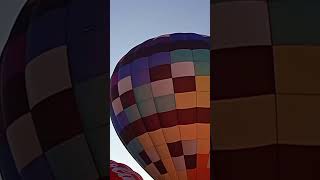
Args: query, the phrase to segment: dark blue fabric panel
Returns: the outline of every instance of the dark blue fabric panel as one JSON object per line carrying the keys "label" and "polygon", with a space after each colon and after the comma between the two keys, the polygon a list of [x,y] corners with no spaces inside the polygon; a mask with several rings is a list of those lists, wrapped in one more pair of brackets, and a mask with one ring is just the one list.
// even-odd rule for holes
{"label": "dark blue fabric panel", "polygon": [[66,28],[65,24],[66,14],[66,8],[60,8],[52,10],[41,16],[35,16],[31,21],[27,34],[27,57],[26,61],[28,62],[37,56],[38,56],[46,51],[60,46],[66,44]]}
{"label": "dark blue fabric panel", "polygon": [[6,139],[4,136],[1,136],[0,139],[0,169],[3,180],[21,180],[21,178],[15,165],[15,163],[13,157],[11,153],[10,148]]}
{"label": "dark blue fabric panel", "polygon": [[[106,74],[109,69],[109,20],[106,15],[107,1],[90,1],[90,3],[85,0],[77,0],[70,2],[68,10],[68,17],[67,21],[68,27],[68,39],[67,39],[69,59],[70,64],[71,76],[73,82],[80,82],[85,81],[99,75]],[[96,11],[92,11],[93,8]]]}
{"label": "dark blue fabric panel", "polygon": [[21,175],[23,179],[24,180],[54,180],[53,176],[48,163],[45,157],[42,156],[33,161],[21,171]]}

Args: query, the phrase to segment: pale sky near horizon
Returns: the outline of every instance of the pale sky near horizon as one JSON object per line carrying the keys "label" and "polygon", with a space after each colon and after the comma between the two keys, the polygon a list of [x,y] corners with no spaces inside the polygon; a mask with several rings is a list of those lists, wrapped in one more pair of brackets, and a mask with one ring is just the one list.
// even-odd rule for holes
{"label": "pale sky near horizon", "polygon": [[[138,0],[134,1],[122,0],[111,0],[111,22],[110,27],[111,31],[110,50],[110,73],[112,74],[114,68],[118,61],[131,49],[137,45],[149,39],[160,35],[178,32],[185,32],[196,33],[206,35],[210,35],[210,0],[157,0]],[[110,121],[110,158],[118,162],[126,164],[141,175],[146,180],[150,180],[152,179],[131,156],[125,148],[118,137]]]}
{"label": "pale sky near horizon", "polygon": [[[207,35],[210,35],[210,0],[138,0],[134,1],[122,0],[111,0],[111,15],[110,54],[110,72],[112,73],[115,66],[119,59],[135,46],[146,40],[160,35],[178,32],[189,32]],[[0,20],[1,24],[0,33],[0,53],[6,41],[15,19],[24,3],[25,3],[25,0],[5,0],[1,3]],[[141,175],[146,180],[150,180],[152,179],[136,162],[127,151],[119,139],[112,125],[110,127],[110,158],[118,162],[126,164]]]}

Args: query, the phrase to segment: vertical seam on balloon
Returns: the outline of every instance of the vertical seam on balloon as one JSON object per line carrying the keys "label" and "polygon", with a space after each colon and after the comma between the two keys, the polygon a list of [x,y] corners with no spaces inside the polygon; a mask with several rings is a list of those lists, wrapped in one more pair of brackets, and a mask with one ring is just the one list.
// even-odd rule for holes
{"label": "vertical seam on balloon", "polygon": [[[141,119],[143,118],[141,114],[143,114],[140,111],[140,109],[138,105],[138,102],[136,100],[136,96],[135,99],[137,107],[138,112],[143,124],[145,129],[146,129],[146,132],[144,134],[149,137],[154,148],[157,153],[158,157],[159,156],[159,152],[157,150],[151,137],[149,134],[148,129],[147,131],[146,126],[143,120]],[[132,82],[133,82],[132,79],[131,73],[132,73],[131,65],[130,63],[130,68],[129,69],[130,73],[130,77],[131,81],[132,89],[134,89]],[[155,173],[154,175],[155,177],[152,176],[151,173],[150,176],[151,176],[154,178],[157,178],[156,177]],[[133,60],[131,63],[134,63],[132,62],[137,61],[137,59]],[[160,176],[161,175],[160,171],[156,168],[159,172]],[[154,164],[154,163],[151,159],[152,163],[150,164]],[[148,65],[148,70],[149,68],[149,63]],[[148,59],[149,62],[149,57],[147,57]],[[148,173],[149,174],[149,172],[145,171]],[[146,167],[148,166],[147,164]],[[136,136],[135,138],[137,138]],[[144,167],[143,169],[145,169]],[[150,74],[149,75],[150,77]],[[153,97],[152,98],[153,100]]]}
{"label": "vertical seam on balloon", "polygon": [[[127,144],[128,144],[134,139],[130,140],[128,143],[124,143],[126,142],[121,138],[121,133],[124,129],[125,127],[120,131],[115,127],[119,126],[118,127],[122,126],[120,124],[117,116],[114,112],[112,105],[112,104],[111,102],[110,108],[113,114],[113,118],[111,117],[110,116],[113,127],[121,142],[125,148],[129,153],[132,157],[134,157],[132,152],[128,149]],[[118,88],[119,78],[119,73],[116,75],[118,76],[117,79],[118,79],[116,83],[117,88]],[[141,167],[144,168],[139,162],[140,161],[136,160]],[[124,112],[125,112],[125,108],[124,110],[122,106],[122,112]],[[121,101],[120,99],[121,107],[122,105]],[[120,94],[119,97],[117,98],[120,98]],[[122,113],[121,112],[119,113],[118,114]],[[130,124],[126,125],[129,126],[129,125]],[[134,140],[136,138],[135,136]],[[115,73],[115,70],[114,71]],[[109,96],[110,98],[110,95]]]}
{"label": "vertical seam on balloon", "polygon": [[[182,140],[181,136],[182,138],[181,131],[179,121],[179,115],[177,107],[177,102],[175,96],[176,98],[175,94],[176,94],[174,90],[173,78],[172,76],[172,80],[174,95],[175,105],[175,109],[177,117],[177,124],[176,126],[178,127],[180,138],[179,136],[179,140],[181,143],[182,145]],[[171,75],[172,73],[172,68],[171,68],[173,63],[172,61],[171,52],[170,50],[170,65]],[[177,168],[174,163],[173,163],[176,173],[176,178],[177,176],[178,180],[181,178],[179,177],[177,172],[178,172]],[[172,162],[173,162],[172,156],[171,158]],[[182,152],[183,150],[183,148],[182,146]],[[183,152],[183,156],[184,156],[184,152]]]}
{"label": "vertical seam on balloon", "polygon": [[[138,163],[142,168],[143,169],[147,166],[142,166],[144,165],[142,164],[146,162],[141,162],[137,159],[136,160],[134,152],[131,152],[130,149],[128,149],[127,145],[133,140],[137,138],[138,137],[135,137],[127,143],[125,143],[125,142],[121,137],[121,133],[123,131],[125,127],[124,126],[122,130],[121,131],[121,132],[119,131],[118,133],[118,129],[114,126],[117,125],[118,125],[119,128],[121,126],[119,122],[119,120],[117,116],[117,115],[114,114],[114,120],[111,116],[111,121],[113,125],[113,127],[119,138],[121,142],[125,148],[129,153]],[[111,105],[110,110],[114,113],[112,106]],[[118,80],[116,85],[118,88],[118,82],[119,82]],[[123,109],[122,112],[125,112],[125,109]],[[119,74],[118,72],[118,77],[117,77],[119,80]],[[114,73],[116,70],[115,68]],[[126,125],[129,126],[129,125],[130,124]],[[139,154],[136,155],[139,156]],[[138,142],[141,144],[139,141]],[[130,69],[129,70],[130,72]]]}
{"label": "vertical seam on balloon", "polygon": [[[49,170],[49,171],[53,178],[56,178],[56,176],[50,163],[46,156],[45,152],[43,152],[43,156],[46,160]],[[26,50],[27,51],[28,42],[28,34],[30,26],[31,25],[28,25],[27,29],[26,28],[25,37],[26,35],[25,40]],[[30,113],[31,119],[32,117],[32,112],[31,114],[32,107],[30,107],[30,102],[28,101],[30,101],[28,97],[27,97],[28,104],[29,108],[28,106],[30,112],[27,113]],[[32,14],[28,21],[28,24],[30,24],[31,24],[34,11],[37,11],[33,9],[32,8],[32,13],[30,14]],[[26,69],[27,65],[31,62],[29,62],[24,65]],[[26,94],[28,91],[28,90],[25,86],[26,90]],[[24,77],[25,81],[26,81],[26,76]],[[25,68],[24,70],[24,75],[25,73]],[[67,8],[65,8],[66,10],[67,13]],[[37,134],[37,138],[39,138],[38,136]],[[19,171],[19,175],[21,175],[20,173]],[[43,151],[42,147],[41,150]],[[26,51],[26,54],[28,53]],[[25,58],[27,58],[26,56]],[[26,95],[28,96],[28,94]],[[33,122],[33,119],[32,120]]]}
{"label": "vertical seam on balloon", "polygon": [[[143,169],[145,168],[139,160],[134,158],[135,156],[135,154],[129,150],[126,144],[121,137],[121,133],[116,130],[115,125],[116,124],[119,128],[120,124],[118,121],[118,117],[116,115],[112,116],[114,117],[114,119],[110,117],[111,118],[111,122],[115,131],[118,136],[118,137],[125,148],[129,153],[138,163]],[[111,111],[113,111],[112,107],[110,110]],[[135,136],[134,140],[136,138]],[[130,141],[131,142],[133,139]],[[123,111],[124,113],[124,110]]]}
{"label": "vertical seam on balloon", "polygon": [[[25,37],[25,46],[26,50],[24,51],[27,51],[28,41],[28,34],[30,26],[31,23],[33,19],[34,11],[36,12],[35,8],[33,8],[30,16],[28,20],[28,25],[26,29],[26,32],[24,33]],[[42,152],[42,155],[46,162],[49,169],[49,171],[50,175],[54,178],[56,178],[56,176],[47,157],[45,153],[47,152]],[[28,89],[25,87],[24,87],[26,91],[27,100],[29,112],[32,119],[32,112],[31,114],[32,107],[30,107],[30,101],[28,97]],[[26,72],[26,68],[31,62],[31,61],[27,63],[26,64],[26,60],[24,66],[24,72],[23,70],[24,76]],[[26,80],[26,75],[24,78],[25,82]],[[42,147],[41,146],[41,151],[43,151]],[[21,172],[17,172],[19,173],[20,176],[21,174]],[[16,163],[14,160],[15,165],[16,167]],[[37,139],[39,138],[37,134]],[[24,5],[27,6],[27,3]],[[36,1],[35,4],[37,3]],[[66,7],[65,9],[67,9]],[[28,55],[24,55],[26,56]],[[28,57],[24,57],[26,58]],[[33,119],[32,120],[33,122]],[[11,153],[12,155],[12,152]]]}
{"label": "vertical seam on balloon", "polygon": [[[84,127],[83,118],[81,115],[81,113],[79,110],[79,105],[75,93],[74,82],[72,79],[72,73],[70,70],[71,69],[69,51],[69,46],[71,45],[69,37],[70,30],[68,25],[70,20],[70,2],[65,2],[65,17],[64,21],[65,35],[65,42],[67,50],[68,64],[69,69],[69,74],[72,85],[71,87],[74,95],[75,101],[80,118],[82,125],[82,127]],[[95,160],[95,155],[91,148],[90,144],[88,143],[89,141],[87,134],[84,128],[83,128],[82,132],[86,142],[85,141],[86,146],[87,144],[88,150],[91,156],[90,158],[92,159],[95,170],[99,178],[104,176],[103,175],[99,170],[98,164],[96,158]],[[84,81],[83,83],[85,83]]]}
{"label": "vertical seam on balloon", "polygon": [[196,150],[195,154],[196,158],[196,169],[195,167],[196,178],[198,178],[198,173],[197,169],[198,165],[197,163],[198,155],[197,150],[198,152],[198,143],[197,138],[198,134],[198,130],[197,126],[198,122],[197,114],[198,110],[198,102],[197,104],[198,98],[198,92],[196,86],[196,76],[197,78],[196,70],[196,66],[195,68],[196,64],[195,62],[194,54],[193,54],[195,49],[190,49],[192,57],[192,60],[195,78],[194,80],[195,82],[196,94],[195,98],[196,96],[196,108],[195,106],[196,111],[194,112],[197,113],[193,116],[195,116],[196,136],[195,138]]}
{"label": "vertical seam on balloon", "polygon": [[[135,159],[135,155],[133,151],[132,153],[129,148],[127,146],[130,142],[137,138],[138,137],[135,137],[132,139],[127,143],[126,144],[124,140],[122,140],[121,135],[121,132],[124,132],[123,131],[125,127],[124,126],[122,130],[121,131],[120,133],[120,130],[118,134],[118,131],[114,125],[114,128],[116,132],[117,133],[120,140],[124,146],[125,148],[129,153],[138,163],[144,170],[145,166],[144,168],[142,164],[140,164],[139,160]],[[114,124],[118,125],[119,128],[121,125],[119,121],[119,119],[117,115],[114,115],[115,120],[111,122]],[[118,79],[120,80],[119,74],[118,72]],[[125,113],[125,109],[124,109],[121,111]],[[117,83],[117,87],[118,85],[119,80]],[[129,126],[130,122],[129,123],[127,126]],[[119,115],[121,113],[120,111]],[[120,94],[119,97],[120,99]],[[140,143],[139,140],[138,142]],[[131,76],[130,77],[131,79]],[[122,104],[121,105],[122,107]],[[138,109],[138,106],[137,107]]]}
{"label": "vertical seam on balloon", "polygon": [[[171,160],[174,167],[175,168],[176,168],[174,164],[173,163],[173,162],[170,152],[167,142],[167,140],[163,132],[160,120],[160,117],[157,109],[156,107],[156,112],[159,122],[160,125],[160,129],[162,133],[162,135],[165,141],[165,144],[169,152],[170,156],[170,160]],[[155,108],[156,106],[155,97],[152,90],[152,86],[151,88],[151,92],[154,104],[155,104]],[[168,174],[169,176],[169,171],[167,170],[166,165],[164,165]],[[150,60],[149,58],[148,65],[150,68]],[[161,160],[162,160],[159,152],[158,151],[160,159]],[[172,80],[172,85],[174,90],[173,82]],[[173,93],[173,98],[175,99],[174,95]],[[176,172],[178,171],[175,169],[176,170],[175,174],[177,174]],[[170,59],[171,61],[171,57],[170,55]],[[151,86],[151,81],[150,84]],[[180,138],[181,140],[181,135]],[[164,158],[163,160],[165,160]],[[170,66],[171,68],[171,65]]]}
{"label": "vertical seam on balloon", "polygon": [[[155,105],[156,111],[156,115],[157,115],[160,126],[160,129],[162,133],[162,135],[165,141],[165,144],[168,149],[170,155],[170,153],[169,148],[168,148],[167,141],[162,129],[160,121],[161,121],[160,118],[159,114],[157,110],[156,102],[155,101],[155,97],[152,90],[151,81],[150,74],[149,72],[150,83],[152,98]],[[148,72],[150,69],[150,56],[148,56]],[[160,160],[162,160],[160,154],[156,148],[155,149],[157,150]],[[169,176],[169,173],[167,169],[165,163],[164,165]],[[171,155],[170,156],[170,158],[172,162],[173,163]],[[160,174],[161,176],[161,173]]]}
{"label": "vertical seam on balloon", "polygon": [[270,39],[272,54],[273,72],[274,86],[275,112],[275,118],[276,138],[276,142],[275,146],[276,152],[275,159],[276,157],[276,168],[275,172],[277,180],[278,179],[280,179],[280,171],[279,152],[279,139],[278,134],[279,136],[278,117],[278,105],[277,90],[276,85],[277,87],[276,79],[275,60],[273,43],[272,30],[272,26],[271,21],[272,21],[270,5],[271,7],[271,1],[269,0],[265,2],[267,6],[268,18],[269,27],[270,35]]}
{"label": "vertical seam on balloon", "polygon": [[[118,123],[118,118],[115,114],[114,117],[115,118],[114,121],[111,117],[111,121],[113,125],[113,129],[114,128],[116,133],[118,136],[118,137],[125,148],[133,158],[137,161],[140,166],[144,169],[145,167],[144,168],[141,162],[139,162],[139,160],[134,158],[135,156],[134,152],[132,152],[128,149],[127,144],[123,141],[121,137],[121,133],[119,132],[118,134],[118,129],[117,131],[114,125],[115,124],[117,124],[119,128],[119,126],[121,126],[119,122]],[[128,144],[133,140],[137,138],[136,136],[134,139],[130,140]],[[111,110],[113,111],[112,108]],[[124,110],[123,111],[124,113]],[[123,132],[123,129],[122,130]]]}
{"label": "vertical seam on balloon", "polygon": [[[147,60],[148,66],[149,76],[150,82],[150,86],[151,90],[152,98],[154,102],[156,112],[156,116],[157,115],[160,126],[160,129],[162,133],[162,135],[164,138],[165,139],[164,133],[163,133],[161,125],[160,120],[157,109],[157,104],[156,106],[155,98],[153,94],[151,83],[150,70],[150,62],[151,60],[149,55],[148,58],[148,62]],[[157,152],[159,155],[160,161],[161,159],[161,157],[159,152],[157,151]],[[166,168],[165,164],[164,167]],[[158,150],[156,148],[154,149]],[[160,175],[161,177],[161,172]]]}

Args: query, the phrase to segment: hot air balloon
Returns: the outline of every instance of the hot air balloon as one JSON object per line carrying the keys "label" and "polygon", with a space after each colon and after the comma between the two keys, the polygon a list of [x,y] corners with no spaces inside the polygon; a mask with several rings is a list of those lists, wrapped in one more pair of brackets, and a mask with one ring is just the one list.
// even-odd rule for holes
{"label": "hot air balloon", "polygon": [[175,33],[157,37],[146,41],[132,49],[119,61],[111,77],[111,91],[110,96],[112,104],[111,113],[112,122],[118,135],[127,149],[140,165],[155,179],[198,179],[205,180],[210,178],[210,123],[210,46],[209,37],[192,33]]}
{"label": "hot air balloon", "polygon": [[110,176],[110,180],[143,180],[143,179],[138,173],[134,171],[128,166],[122,163],[119,163],[112,160],[110,160],[110,166],[109,164],[110,170],[109,169]]}
{"label": "hot air balloon", "polygon": [[255,180],[269,180],[273,179],[286,180],[294,180],[303,179],[314,180],[320,178],[320,139],[319,122],[320,114],[318,109],[320,102],[320,71],[318,70],[320,53],[319,48],[320,40],[319,32],[320,28],[319,24],[315,23],[320,15],[319,7],[320,1],[289,1],[281,0],[259,1],[233,1],[213,0],[211,4],[212,44],[212,98],[212,146],[213,179],[218,180],[234,180],[238,179]]}
{"label": "hot air balloon", "polygon": [[0,169],[3,180],[89,180],[105,179],[108,173],[107,138],[108,85],[107,70],[109,53],[108,42],[108,1],[62,0],[53,1],[39,0],[31,0],[26,2],[18,16],[11,31],[10,35],[1,55],[0,82],[0,99],[1,103],[0,130]]}

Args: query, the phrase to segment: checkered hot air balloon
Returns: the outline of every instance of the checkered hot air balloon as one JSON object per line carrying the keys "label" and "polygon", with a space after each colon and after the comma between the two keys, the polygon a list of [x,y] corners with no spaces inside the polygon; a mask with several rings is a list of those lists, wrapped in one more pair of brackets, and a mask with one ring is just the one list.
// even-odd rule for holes
{"label": "checkered hot air balloon", "polygon": [[137,172],[133,171],[130,167],[125,164],[116,162],[112,160],[110,160],[109,168],[110,180],[143,180],[143,179]]}
{"label": "checkered hot air balloon", "polygon": [[212,160],[214,168],[212,173],[214,180],[237,180],[241,179],[250,180],[269,180],[273,179],[284,180],[293,180],[304,179],[313,180],[320,179],[320,113],[319,109],[320,101],[320,45],[320,27],[318,22],[320,15],[320,1],[313,0],[307,1],[274,0],[262,1],[253,1],[241,0],[237,1],[217,0],[212,0],[211,7],[212,41],[212,69],[213,75],[212,88],[213,118],[212,124],[213,156]]}
{"label": "checkered hot air balloon", "polygon": [[123,57],[117,65],[112,75],[111,82],[112,122],[120,138],[127,149],[140,165],[155,179],[198,179],[205,180],[210,178],[210,160],[209,156],[210,148],[210,48],[209,37],[191,33],[177,33],[163,36],[148,40],[134,48]]}
{"label": "checkered hot air balloon", "polygon": [[26,2],[18,16],[1,55],[0,82],[0,107],[1,112],[0,121],[0,172],[3,180],[99,180],[106,179],[108,173],[107,142],[107,125],[108,95],[107,82],[108,34],[107,1],[65,0],[31,0]]}

